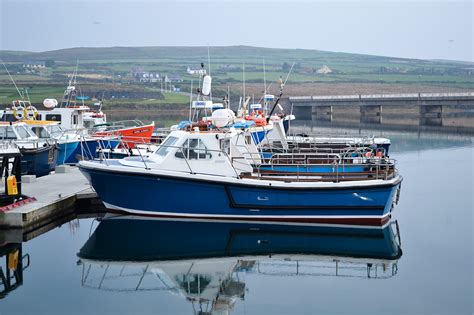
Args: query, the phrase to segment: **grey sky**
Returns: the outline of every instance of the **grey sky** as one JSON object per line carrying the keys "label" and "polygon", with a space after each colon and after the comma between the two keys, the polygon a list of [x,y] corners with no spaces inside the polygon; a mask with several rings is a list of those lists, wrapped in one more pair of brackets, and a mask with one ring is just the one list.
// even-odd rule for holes
{"label": "grey sky", "polygon": [[247,45],[267,47],[301,48],[414,58],[474,61],[473,43],[474,33],[473,28],[474,10],[472,1],[401,1],[397,2],[381,1],[270,1],[266,0],[237,2],[233,1],[206,2],[196,1],[77,1],[38,0],[34,1],[14,0],[0,0],[0,10],[1,28],[0,49],[40,51],[82,46],[167,46],[220,45]]}

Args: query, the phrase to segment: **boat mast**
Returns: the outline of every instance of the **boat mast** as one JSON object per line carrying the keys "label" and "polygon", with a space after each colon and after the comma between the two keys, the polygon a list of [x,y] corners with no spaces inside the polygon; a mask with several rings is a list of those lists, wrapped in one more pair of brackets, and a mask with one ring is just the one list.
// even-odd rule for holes
{"label": "boat mast", "polygon": [[295,64],[294,61],[286,77],[285,81],[282,80],[282,77],[280,77],[280,92],[278,97],[274,103],[270,112],[267,117],[267,123],[269,122],[270,118],[279,102],[283,94],[283,89],[290,75]]}
{"label": "boat mast", "polygon": [[17,85],[16,84],[16,83],[8,70],[4,62],[2,60],[2,65],[3,65],[8,75],[15,87],[21,99],[24,100],[24,96],[21,92]]}

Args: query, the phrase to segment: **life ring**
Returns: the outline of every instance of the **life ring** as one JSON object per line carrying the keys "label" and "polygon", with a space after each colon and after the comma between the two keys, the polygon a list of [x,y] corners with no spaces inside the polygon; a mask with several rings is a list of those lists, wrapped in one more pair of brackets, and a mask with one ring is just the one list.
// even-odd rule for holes
{"label": "life ring", "polygon": [[18,120],[23,120],[25,117],[25,109],[24,107],[20,105],[21,106],[15,106],[13,109],[13,116]]}
{"label": "life ring", "polygon": [[35,120],[37,118],[38,114],[38,112],[36,108],[32,105],[30,105],[24,110],[25,112],[25,117],[29,120]]}

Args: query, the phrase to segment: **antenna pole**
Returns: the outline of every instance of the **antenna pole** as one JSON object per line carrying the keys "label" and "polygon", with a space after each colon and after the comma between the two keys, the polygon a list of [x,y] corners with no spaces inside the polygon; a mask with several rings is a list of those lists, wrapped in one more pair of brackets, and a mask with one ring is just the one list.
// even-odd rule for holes
{"label": "antenna pole", "polygon": [[2,60],[2,63],[6,71],[15,87],[22,100],[24,99],[24,97],[22,93],[21,93],[14,80],[7,68],[4,62]]}
{"label": "antenna pole", "polygon": [[189,121],[191,121],[192,109],[192,101],[193,85],[193,81],[191,78],[191,83],[190,96],[190,100],[189,115]]}
{"label": "antenna pole", "polygon": [[293,63],[286,77],[285,81],[280,83],[280,92],[278,97],[274,103],[272,108],[267,118],[267,123],[269,122],[270,118],[274,111],[277,105],[283,94],[283,90],[284,86],[286,83],[293,68],[295,63]]}
{"label": "antenna pole", "polygon": [[[209,69],[208,73],[210,77],[211,75],[211,70],[210,55],[210,49],[209,44],[207,48],[208,52],[208,61]],[[212,101],[212,88],[211,88],[209,96],[210,96],[210,100]]]}

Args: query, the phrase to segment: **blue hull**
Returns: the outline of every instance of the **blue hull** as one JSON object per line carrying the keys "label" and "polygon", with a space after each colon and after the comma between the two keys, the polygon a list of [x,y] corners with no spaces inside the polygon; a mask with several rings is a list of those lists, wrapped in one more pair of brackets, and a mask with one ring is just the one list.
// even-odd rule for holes
{"label": "blue hull", "polygon": [[35,149],[20,149],[22,154],[21,161],[21,166],[22,174],[35,175],[39,177],[47,175],[52,171],[54,171],[56,166],[57,160],[57,150],[55,146],[48,146],[46,147],[42,147]]}
{"label": "blue hull", "polygon": [[79,141],[75,142],[71,142],[58,144],[58,152],[57,165],[58,165],[64,164],[69,162],[71,156],[75,153],[79,145]]}
{"label": "blue hull", "polygon": [[269,131],[270,130],[262,130],[260,131],[251,131],[251,135],[254,142],[257,145],[264,140],[266,135]]}
{"label": "blue hull", "polygon": [[[122,261],[174,260],[183,259],[198,259],[214,257],[226,257],[250,255],[299,254],[312,255],[322,255],[382,259],[398,259],[403,254],[390,225],[380,228],[365,228],[347,227],[262,224],[176,221],[130,218],[126,217],[103,220],[78,253],[79,257],[88,259]],[[261,239],[266,241],[263,246]]]}
{"label": "blue hull", "polygon": [[74,164],[78,162],[77,156],[83,156],[87,159],[93,159],[97,157],[97,151],[100,145],[104,149],[111,149],[117,147],[121,142],[120,140],[116,139],[101,140],[97,139],[87,139],[89,140],[82,141],[78,146],[72,155],[67,159],[66,163],[70,164]]}
{"label": "blue hull", "polygon": [[103,202],[111,209],[133,213],[170,217],[195,217],[215,219],[309,222],[329,223],[336,221],[343,224],[353,223],[379,225],[388,219],[394,197],[399,186],[399,181],[394,184],[368,188],[279,188],[268,186],[262,187],[258,186],[220,183],[147,174],[127,174],[79,166]]}
{"label": "blue hull", "polygon": [[284,121],[283,119],[283,124],[285,133],[287,136],[289,129],[289,120],[285,119]]}

